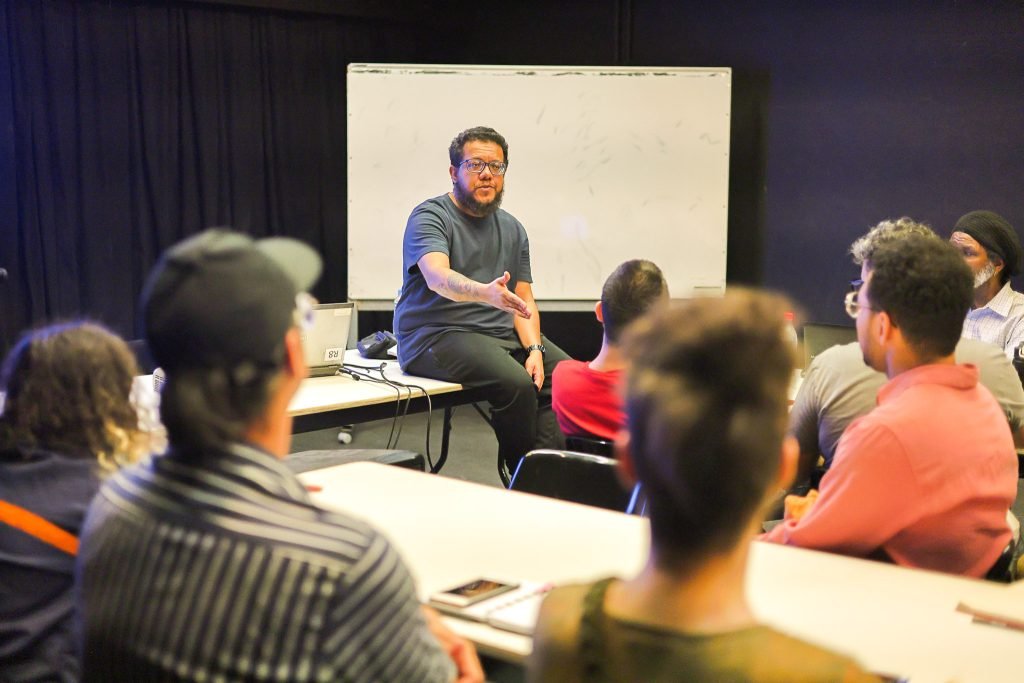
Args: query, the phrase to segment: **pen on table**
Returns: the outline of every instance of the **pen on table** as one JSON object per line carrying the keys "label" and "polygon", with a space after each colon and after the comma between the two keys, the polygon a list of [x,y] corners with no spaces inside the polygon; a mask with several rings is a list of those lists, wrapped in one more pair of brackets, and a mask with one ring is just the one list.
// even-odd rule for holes
{"label": "pen on table", "polygon": [[978,610],[960,601],[956,608],[956,611],[967,614],[973,617],[973,622],[996,626],[1014,630],[1024,631],[1024,620],[1017,619],[1009,616]]}

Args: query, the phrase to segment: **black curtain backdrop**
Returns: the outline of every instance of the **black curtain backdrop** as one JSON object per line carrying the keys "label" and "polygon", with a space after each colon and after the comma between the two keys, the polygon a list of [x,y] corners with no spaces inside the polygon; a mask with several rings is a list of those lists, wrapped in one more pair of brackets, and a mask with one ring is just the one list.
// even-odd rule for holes
{"label": "black curtain backdrop", "polygon": [[11,0],[0,5],[0,267],[8,269],[9,281],[0,284],[3,343],[10,344],[22,328],[56,318],[86,316],[98,319],[129,338],[137,335],[137,299],[146,274],[163,248],[206,227],[226,224],[256,236],[289,235],[317,246],[325,258],[325,271],[315,293],[325,300],[345,299],[346,211],[345,69],[349,61],[417,61],[420,27],[407,20],[288,13],[181,3],[138,3],[59,0]]}
{"label": "black curtain backdrop", "polygon": [[[490,32],[472,32],[466,44],[468,62],[511,64],[613,64],[641,66],[730,66],[733,70],[727,281],[768,286],[791,295],[808,320],[850,325],[841,303],[849,280],[857,275],[846,251],[853,240],[882,219],[907,215],[931,224],[939,233],[947,236],[959,215],[981,207],[1003,214],[1024,238],[1024,5],[1021,0],[893,0],[886,2],[795,0],[519,0],[499,8],[502,50],[494,51]],[[467,11],[467,26],[485,25],[494,9],[478,4]]]}
{"label": "black curtain backdrop", "polygon": [[[847,323],[840,301],[854,269],[844,251],[852,240],[882,218],[908,214],[945,232],[966,211],[984,207],[1004,214],[1024,235],[1024,4],[1019,0],[895,0],[890,3],[734,0],[520,0],[499,5],[405,0],[244,0],[153,2],[114,0],[3,0],[0,4],[0,263],[11,275],[0,287],[0,346],[29,324],[64,316],[91,315],[129,337],[136,335],[136,301],[145,274],[164,247],[205,227],[224,223],[256,235],[285,234],[307,240],[325,256],[326,272],[315,293],[326,301],[346,297],[346,229],[345,68],[348,62],[427,62],[477,64],[731,66],[734,74],[727,279],[731,283],[763,284],[787,292],[815,322]],[[592,357],[601,339],[591,313],[544,313],[545,333],[577,357]],[[424,103],[428,106],[466,107],[471,126],[487,115],[464,103]],[[370,316],[369,328],[390,327],[390,314]]]}

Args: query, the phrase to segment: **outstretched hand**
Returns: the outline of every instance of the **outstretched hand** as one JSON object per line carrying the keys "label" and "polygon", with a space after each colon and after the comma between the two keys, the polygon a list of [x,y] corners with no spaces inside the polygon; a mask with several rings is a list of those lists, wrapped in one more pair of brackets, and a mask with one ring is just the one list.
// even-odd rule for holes
{"label": "outstretched hand", "polygon": [[510,275],[506,270],[502,276],[496,279],[485,286],[484,295],[485,301],[496,308],[512,313],[524,319],[529,319],[532,314],[525,301],[508,289],[507,284],[510,279]]}

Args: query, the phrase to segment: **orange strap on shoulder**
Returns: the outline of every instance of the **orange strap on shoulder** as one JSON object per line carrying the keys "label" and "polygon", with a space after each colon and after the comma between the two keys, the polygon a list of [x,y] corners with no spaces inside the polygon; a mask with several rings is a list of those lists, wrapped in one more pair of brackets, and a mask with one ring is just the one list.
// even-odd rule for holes
{"label": "orange strap on shoulder", "polygon": [[72,556],[77,555],[79,542],[77,537],[38,515],[16,505],[0,500],[0,521],[24,532]]}

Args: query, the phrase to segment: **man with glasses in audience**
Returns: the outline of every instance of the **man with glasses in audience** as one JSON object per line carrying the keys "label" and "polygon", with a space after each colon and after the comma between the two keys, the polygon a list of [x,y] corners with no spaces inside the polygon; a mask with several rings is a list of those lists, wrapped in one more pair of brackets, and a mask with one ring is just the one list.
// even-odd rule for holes
{"label": "man with glasses in audience", "polygon": [[539,311],[533,296],[529,242],[523,225],[500,207],[508,161],[508,144],[498,132],[485,126],[467,129],[454,138],[449,148],[451,192],[424,201],[413,210],[406,227],[403,244],[403,284],[395,310],[394,326],[398,340],[398,357],[403,371],[484,389],[491,407],[491,421],[497,438],[499,474],[506,485],[520,458],[531,449],[565,445],[551,408],[551,375],[557,363],[569,357],[541,335]]}
{"label": "man with glasses in audience", "polygon": [[[858,342],[832,347],[817,355],[806,370],[790,415],[789,432],[799,442],[801,457],[795,492],[804,493],[820,454],[826,469],[831,466],[840,437],[853,420],[869,412],[875,407],[877,394],[887,380],[884,374],[865,364]],[[977,340],[961,339],[957,344],[955,352],[956,362],[977,365],[982,385],[990,390],[1002,407],[1016,443],[1024,445],[1024,390],[1013,366],[998,347]],[[882,221],[851,245],[850,253],[855,264],[861,266],[870,261],[874,251],[882,245],[894,242],[913,234],[940,239],[928,226],[904,217],[899,219]],[[861,287],[862,279],[850,282],[854,292]],[[856,318],[856,307],[851,304],[849,308]]]}
{"label": "man with glasses in audience", "polygon": [[254,241],[239,233],[211,229],[167,251],[150,275],[143,293],[145,333],[153,358],[166,372],[159,410],[170,440],[169,452],[111,477],[94,499],[85,522],[76,570],[78,613],[83,625],[84,681],[438,681],[484,681],[473,647],[447,629],[433,611],[421,608],[409,570],[389,542],[363,521],[316,507],[302,484],[280,460],[288,453],[292,425],[287,406],[307,374],[299,329],[306,326],[313,301],[305,292],[320,274],[320,257],[306,245],[283,237]]}
{"label": "man with glasses in audience", "polygon": [[1006,515],[1015,498],[1017,486],[1017,458],[1004,413],[989,391],[979,385],[977,367],[956,364],[954,352],[973,292],[971,273],[953,247],[930,236],[911,235],[878,247],[862,267],[862,285],[845,299],[848,313],[856,316],[858,339],[864,362],[890,379],[878,393],[878,407],[852,423],[840,439],[833,464],[822,480],[820,492],[786,498],[786,519],[767,534],[765,540],[862,557],[885,559],[902,565],[976,577],[986,576],[1008,552],[1012,534]]}
{"label": "man with glasses in audience", "polygon": [[971,310],[967,316],[962,333],[965,338],[980,340],[998,346],[1012,361],[1017,350],[1024,342],[1024,295],[1011,289],[1010,278],[1020,272],[1022,260],[1022,248],[1017,233],[1004,217],[990,211],[973,211],[961,217],[955,225],[950,241],[962,254],[974,276],[974,296]]}

